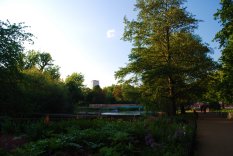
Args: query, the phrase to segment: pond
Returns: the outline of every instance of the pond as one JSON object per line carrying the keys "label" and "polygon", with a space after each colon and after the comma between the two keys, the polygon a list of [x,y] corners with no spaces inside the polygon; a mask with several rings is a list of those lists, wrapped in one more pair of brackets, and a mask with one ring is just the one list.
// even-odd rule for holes
{"label": "pond", "polygon": [[139,116],[145,113],[142,111],[123,111],[121,112],[104,112],[100,114],[103,116]]}

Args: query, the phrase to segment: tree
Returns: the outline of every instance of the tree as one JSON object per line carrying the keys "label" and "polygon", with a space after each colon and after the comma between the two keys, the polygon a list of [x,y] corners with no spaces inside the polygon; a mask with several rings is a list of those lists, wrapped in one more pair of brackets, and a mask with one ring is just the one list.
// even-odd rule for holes
{"label": "tree", "polygon": [[46,66],[50,66],[54,64],[52,63],[53,61],[51,55],[48,53],[43,52],[39,54],[39,59],[38,66],[39,64],[39,68],[42,72],[44,70]]}
{"label": "tree", "polygon": [[123,40],[132,42],[133,46],[129,59],[130,63],[125,67],[116,72],[115,77],[122,80],[128,75],[133,75],[129,80],[133,82],[134,81],[142,83],[144,89],[144,93],[150,100],[146,99],[144,100],[154,105],[155,103],[159,104],[166,105],[165,110],[169,115],[175,115],[176,113],[178,103],[182,97],[180,96],[181,92],[187,91],[186,87],[190,90],[199,84],[200,84],[203,79],[214,66],[212,60],[207,55],[210,51],[206,45],[202,43],[199,37],[192,34],[193,31],[197,26],[198,21],[189,13],[184,9],[183,4],[184,0],[137,0],[136,9],[138,12],[137,20],[130,21],[126,18],[124,19],[125,27],[123,38]]}
{"label": "tree", "polygon": [[231,0],[221,0],[220,5],[221,5],[221,9],[218,9],[216,13],[214,15],[216,20],[220,20],[222,27],[222,29],[216,34],[215,39],[216,40],[220,43],[220,47],[225,47],[231,43],[232,42],[233,28],[233,11],[232,13],[233,7],[233,1]]}
{"label": "tree", "polygon": [[20,61],[21,55],[24,49],[23,44],[26,42],[33,43],[32,39],[31,39],[33,35],[32,34],[25,31],[25,30],[27,27],[28,26],[24,26],[23,23],[15,24],[17,23],[12,24],[8,21],[6,22],[0,21],[0,69],[1,71],[5,70],[13,72],[17,71],[18,66]]}
{"label": "tree", "polygon": [[8,115],[20,113],[35,113],[33,112],[46,113],[72,112],[72,105],[66,101],[69,101],[67,95],[68,91],[63,82],[59,81],[60,74],[59,73],[59,67],[54,65],[51,55],[48,53],[36,51],[31,51],[26,54],[24,52],[24,43],[28,42],[33,43],[34,42],[30,39],[34,36],[32,34],[25,31],[27,27],[22,24],[24,23],[15,24],[11,24],[9,21],[5,22],[0,21],[0,113],[4,113]]}
{"label": "tree", "polygon": [[124,102],[123,96],[122,93],[122,86],[120,85],[115,85],[113,91],[113,95],[116,100],[117,103],[121,103]]}
{"label": "tree", "polygon": [[124,104],[125,103],[137,104],[140,103],[141,98],[140,95],[140,91],[139,87],[137,87],[127,84],[123,84],[122,87],[122,95],[124,100]]}
{"label": "tree", "polygon": [[84,100],[83,94],[82,91],[84,79],[84,76],[80,73],[72,73],[71,75],[66,77],[65,83],[67,87],[69,92],[69,96],[71,97],[71,100],[73,104],[77,104],[83,100]]}
{"label": "tree", "polygon": [[232,103],[233,101],[233,1],[231,0],[221,0],[220,5],[221,3],[221,9],[219,9],[215,15],[214,15],[216,19],[220,20],[222,27],[222,28],[216,35],[214,39],[220,43],[220,48],[224,48],[222,50],[222,55],[220,59],[220,60],[222,64],[221,70],[223,74],[222,77],[223,77],[221,83],[221,91],[220,93],[224,102]]}
{"label": "tree", "polygon": [[104,91],[102,89],[99,85],[96,85],[89,94],[88,97],[88,101],[93,104],[102,104],[106,102]]}
{"label": "tree", "polygon": [[115,85],[111,85],[113,86],[110,86],[103,88],[103,91],[105,95],[105,103],[109,104],[113,104],[116,103],[116,100],[113,94],[114,89]]}
{"label": "tree", "polygon": [[60,77],[60,73],[59,71],[60,67],[56,65],[53,64],[53,60],[50,54],[45,52],[36,51],[34,50],[29,50],[23,57],[24,63],[23,63],[24,65],[23,69],[38,68],[39,70],[44,72],[50,75],[54,80],[58,80]]}
{"label": "tree", "polygon": [[209,80],[207,84],[206,83],[207,88],[207,92],[204,95],[203,100],[210,103],[214,102],[215,103],[223,100],[221,96],[220,97],[221,93],[221,85],[223,73],[221,70],[217,70],[217,71],[213,73],[213,74],[209,76]]}
{"label": "tree", "polygon": [[51,77],[51,76],[43,72],[36,68],[32,68],[22,71],[22,77],[23,77],[19,85],[20,89],[21,89],[22,95],[21,99],[23,99],[23,101],[18,110],[18,112],[39,113],[67,113],[67,112],[71,113],[73,110],[72,104],[68,103],[68,91],[65,86],[62,82],[54,81]]}
{"label": "tree", "polygon": [[19,24],[14,23],[12,24],[8,21],[4,22],[0,20],[0,112],[8,113],[13,111],[12,108],[16,108],[15,107],[19,101],[20,97],[19,87],[18,89],[17,84],[17,83],[20,77],[19,67],[21,66],[22,60],[22,53],[24,49],[23,45],[27,42],[29,43],[33,43],[32,38],[34,36],[26,31],[27,27],[22,23],[17,23]]}
{"label": "tree", "polygon": [[25,68],[28,69],[33,67],[37,67],[39,70],[44,71],[45,69],[50,67],[53,66],[53,61],[51,55],[49,53],[43,52],[33,50],[29,50],[31,51],[28,51],[26,56],[25,57]]}
{"label": "tree", "polygon": [[28,51],[26,54],[25,53],[23,57],[24,61],[24,65],[23,69],[29,69],[35,67],[37,67],[37,65],[39,61],[39,52],[34,50],[32,50]]}
{"label": "tree", "polygon": [[46,69],[44,72],[50,75],[52,79],[57,80],[59,80],[60,76],[60,70],[59,72],[60,67],[56,65],[52,65],[54,66],[51,66],[47,68]]}

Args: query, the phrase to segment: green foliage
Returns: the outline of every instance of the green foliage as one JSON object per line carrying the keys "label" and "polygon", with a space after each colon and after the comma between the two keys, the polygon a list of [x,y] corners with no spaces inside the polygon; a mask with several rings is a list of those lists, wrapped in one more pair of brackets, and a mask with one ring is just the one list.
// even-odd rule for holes
{"label": "green foliage", "polygon": [[233,101],[233,73],[233,45],[233,14],[232,12],[233,8],[233,4],[232,0],[221,0],[220,5],[221,3],[221,9],[218,9],[217,13],[215,13],[215,18],[219,20],[222,25],[222,29],[216,34],[215,39],[217,41],[220,43],[220,47],[222,47],[222,55],[220,59],[222,66],[220,70],[221,70],[222,74],[222,79],[220,85],[220,93],[222,101],[228,103],[232,103]]}
{"label": "green foliage", "polygon": [[[210,51],[207,45],[203,44],[198,36],[192,34],[197,25],[198,20],[195,19],[183,6],[184,0],[138,0],[135,9],[138,13],[137,19],[129,21],[126,17],[124,20],[125,28],[123,40],[132,42],[133,47],[129,56],[129,64],[115,73],[115,77],[123,81],[141,84],[143,90],[142,93],[143,100],[149,109],[155,109],[161,107],[163,107],[168,114],[175,115],[178,104],[182,106],[189,101],[194,99],[198,89],[201,94],[205,78],[207,77],[208,73],[215,69],[215,65],[212,60],[212,59],[207,56]],[[152,106],[156,104],[164,106]],[[124,79],[130,77],[128,80]]]}
{"label": "green foliage", "polygon": [[117,103],[115,97],[113,93],[113,91],[115,87],[115,85],[111,85],[113,86],[110,86],[103,88],[103,91],[105,95],[105,103],[112,104]]}
{"label": "green foliage", "polygon": [[19,134],[21,132],[20,125],[15,122],[14,122],[9,118],[4,118],[1,122],[1,133],[6,134]]}
{"label": "green foliage", "polygon": [[97,87],[96,85],[88,95],[88,101],[91,103],[96,104],[100,104],[105,103],[106,99],[105,101],[105,96],[104,92],[100,86],[98,84]]}
{"label": "green foliage", "polygon": [[6,153],[8,152],[0,148],[0,155],[8,156],[6,155],[9,153]]}
{"label": "green foliage", "polygon": [[114,85],[107,87],[104,88],[103,91],[105,95],[105,103],[119,103],[132,104],[136,104],[140,103],[141,98],[140,95],[140,88],[126,83],[125,83],[118,85]]}
{"label": "green foliage", "polygon": [[25,27],[23,23],[17,23],[19,24],[13,23],[13,24],[8,21],[4,22],[0,20],[0,104],[1,102],[0,108],[0,112],[3,113],[10,113],[14,112],[15,107],[17,112],[17,103],[21,101],[21,94],[19,88],[17,87],[17,83],[20,78],[19,67],[22,66],[22,53],[24,49],[23,45],[27,42],[28,43],[33,43],[31,39],[33,36],[32,34],[27,32],[27,27],[26,25]]}
{"label": "green foliage", "polygon": [[23,92],[24,96],[24,106],[21,111],[23,112],[27,110],[29,112],[51,113],[65,112],[69,112],[72,110],[72,106],[67,103],[68,99],[67,95],[67,91],[65,88],[64,84],[57,81],[54,81],[50,76],[35,68],[30,68],[32,69],[25,70],[21,73],[23,73],[23,78],[20,84],[20,87]]}
{"label": "green foliage", "polygon": [[140,91],[139,87],[136,87],[128,84],[124,84],[122,87],[122,93],[124,101],[128,101],[126,102],[131,103],[137,104],[140,103],[141,98],[140,97]]}
{"label": "green foliage", "polygon": [[27,52],[27,56],[26,54],[24,60],[25,61],[25,65],[24,65],[26,69],[29,69],[35,67],[42,71],[44,71],[44,70],[47,66],[51,66],[53,61],[51,55],[48,53],[32,50],[31,50]]}
{"label": "green foliage", "polygon": [[222,110],[217,110],[217,112],[226,113],[233,113],[233,109],[220,109]]}
{"label": "green foliage", "polygon": [[59,67],[59,66],[54,65],[53,62],[51,55],[49,53],[43,52],[33,50],[29,50],[23,57],[24,62],[24,66],[23,69],[27,69],[36,68],[40,70],[41,71],[45,72],[45,73],[50,75],[54,80],[58,80],[60,78]]}
{"label": "green foliage", "polygon": [[84,80],[84,76],[80,73],[74,73],[72,74],[66,78],[65,82],[66,86],[68,89],[68,93],[71,99],[71,102],[73,105],[81,103],[83,100],[84,102],[84,95],[83,90],[84,86],[83,84]]}
{"label": "green foliage", "polygon": [[0,104],[0,112],[6,114],[17,115],[18,113],[27,112],[29,113],[34,112],[72,112],[72,107],[68,103],[67,90],[61,81],[59,82],[60,75],[58,66],[53,65],[53,61],[51,56],[49,53],[36,51],[32,50],[25,54],[23,53],[24,49],[24,42],[32,43],[34,42],[30,39],[34,36],[32,34],[27,32],[27,27],[23,23],[15,24],[11,24],[9,21],[5,22],[0,21]]}
{"label": "green foliage", "polygon": [[116,152],[114,148],[110,147],[104,147],[100,149],[100,155],[107,156],[120,156],[120,154]]}
{"label": "green foliage", "polygon": [[0,39],[1,37],[0,44],[0,68],[1,72],[6,70],[9,72],[13,72],[17,70],[18,66],[20,63],[20,56],[24,49],[23,44],[26,42],[32,43],[32,41],[31,39],[33,35],[32,34],[25,31],[25,29],[28,27],[23,24],[24,23],[15,24],[17,23],[12,24],[8,21],[6,22],[0,21]]}
{"label": "green foliage", "polygon": [[44,124],[43,120],[42,120],[39,122],[27,125],[25,125],[26,127],[25,132],[28,136],[29,139],[33,141],[40,139],[45,139],[51,137],[54,132],[54,129],[50,128],[48,125]]}
{"label": "green foliage", "polygon": [[223,28],[216,34],[215,39],[219,42],[221,47],[224,47],[228,45],[232,38],[233,30],[233,20],[232,22],[233,14],[232,12],[233,8],[233,4],[232,0],[220,0],[221,8],[217,10],[217,11],[214,16],[215,16],[215,19],[220,20],[221,23]]}
{"label": "green foliage", "polygon": [[50,75],[53,80],[59,80],[60,78],[60,72],[59,71],[60,67],[56,65],[52,66],[51,66],[47,68],[46,67],[45,73]]}
{"label": "green foliage", "polygon": [[[41,122],[35,123],[28,127],[28,131],[37,131],[38,136],[27,144],[9,153],[11,155],[33,155],[37,156],[42,155],[55,155],[62,152],[68,154],[74,152],[79,155],[91,154],[100,155],[166,155],[174,155],[181,156],[188,155],[192,146],[191,145],[194,140],[195,130],[195,121],[191,118],[187,116],[183,117],[170,118],[159,118],[156,120],[139,120],[131,121],[115,120],[115,121],[99,119],[95,120],[82,120],[66,121],[51,123],[48,125],[44,125]],[[149,135],[154,142],[153,145],[147,143],[145,138]],[[29,132],[27,136],[31,136]]]}
{"label": "green foliage", "polygon": [[220,85],[222,78],[222,72],[220,72],[219,70],[209,76],[209,80],[207,84],[206,85],[206,92],[203,96],[203,101],[210,102],[217,102],[222,100],[220,94],[220,89],[221,85]]}
{"label": "green foliage", "polygon": [[114,86],[113,92],[114,98],[115,96],[116,101],[121,102],[125,101],[124,100],[122,91],[123,89],[121,85],[118,85]]}
{"label": "green foliage", "polygon": [[37,63],[38,65],[39,59],[39,52],[38,52],[34,50],[32,50],[28,51],[25,55],[24,53],[23,59],[24,57],[24,67],[22,68],[29,69],[35,67],[36,67]]}
{"label": "green foliage", "polygon": [[61,113],[72,112],[81,105],[87,105],[90,103],[138,103],[139,99],[138,92],[138,88],[129,85],[119,86],[114,86],[110,89],[103,90],[99,87],[92,90],[87,88],[83,85],[84,77],[81,73],[74,73],[67,77],[64,83],[60,78],[59,66],[53,64],[54,61],[49,53],[34,50],[30,50],[24,53],[24,49],[23,45],[27,42],[32,43],[32,34],[25,31],[27,27],[22,24],[24,23],[12,24],[9,22],[4,22],[0,21],[1,34],[0,49],[0,100],[0,113],[17,116],[21,113],[27,112],[28,113]]}
{"label": "green foliage", "polygon": [[67,85],[74,85],[79,87],[83,87],[84,77],[81,73],[72,73],[71,75],[67,77],[65,81]]}

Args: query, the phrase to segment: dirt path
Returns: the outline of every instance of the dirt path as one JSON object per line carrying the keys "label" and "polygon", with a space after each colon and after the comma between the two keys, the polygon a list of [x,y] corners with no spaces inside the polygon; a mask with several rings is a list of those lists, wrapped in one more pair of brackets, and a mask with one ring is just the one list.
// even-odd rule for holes
{"label": "dirt path", "polygon": [[226,119],[220,118],[213,118],[203,117],[198,120],[197,125],[197,150],[195,154],[195,156],[232,156],[233,154],[233,121],[230,121]]}

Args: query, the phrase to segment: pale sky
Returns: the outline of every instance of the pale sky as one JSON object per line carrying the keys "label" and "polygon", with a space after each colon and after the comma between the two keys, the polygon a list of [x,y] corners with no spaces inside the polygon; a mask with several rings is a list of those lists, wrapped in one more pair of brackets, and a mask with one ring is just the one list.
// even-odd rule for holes
{"label": "pale sky", "polygon": [[[63,79],[74,72],[82,73],[84,76],[86,85],[90,84],[91,80],[100,80],[100,87],[108,86],[115,83],[114,74],[119,68],[125,66],[128,61],[128,55],[130,54],[131,44],[121,40],[124,29],[123,19],[125,15],[129,19],[135,19],[137,13],[133,12],[135,0],[0,0],[0,20],[6,21],[7,19],[12,23],[26,22],[24,24],[31,27],[27,30],[37,36],[34,39],[35,44],[31,46],[27,46],[27,49],[32,49],[39,50],[43,52],[49,52],[54,60],[56,65],[61,66],[60,71]],[[197,19],[203,20],[203,22],[199,24],[199,29],[195,32],[203,38],[203,42],[207,43],[215,50],[215,54],[212,56],[216,61],[220,55],[217,44],[211,41],[216,33],[220,28],[218,22],[213,19],[213,15],[219,7],[219,0],[188,0],[187,7],[188,11],[195,15]]]}

